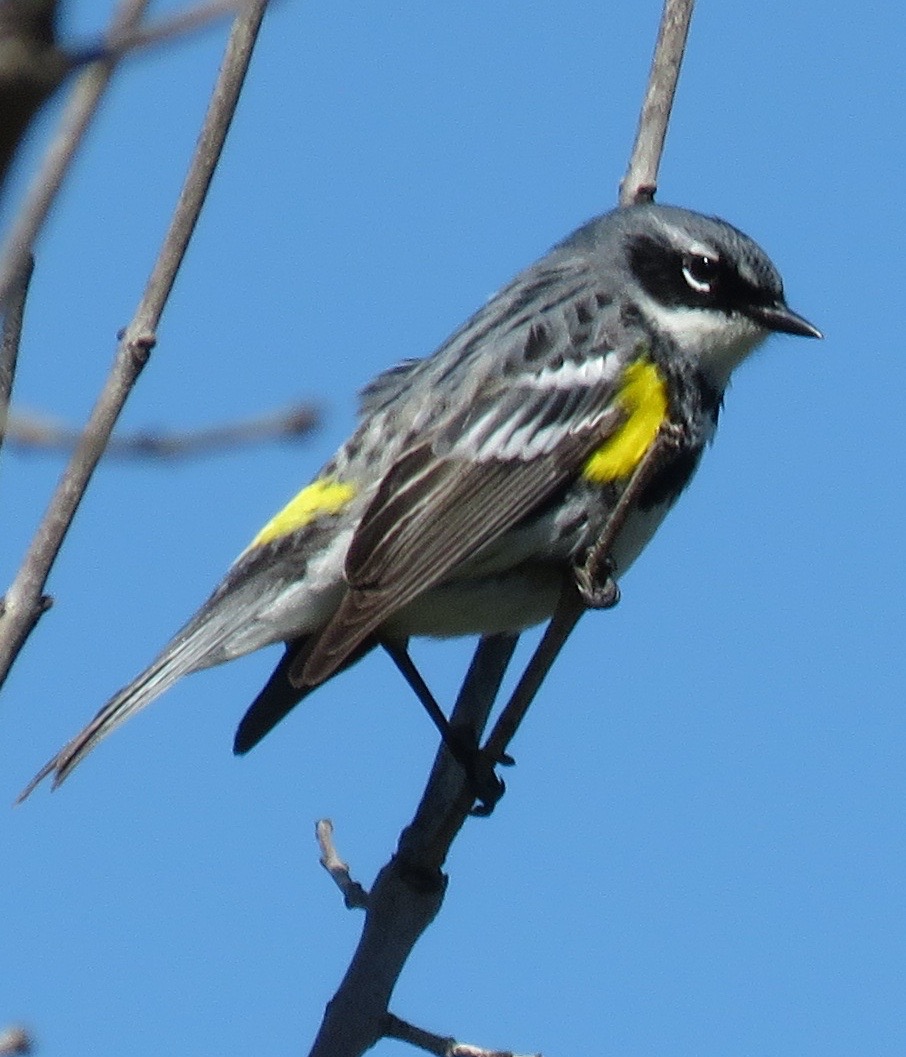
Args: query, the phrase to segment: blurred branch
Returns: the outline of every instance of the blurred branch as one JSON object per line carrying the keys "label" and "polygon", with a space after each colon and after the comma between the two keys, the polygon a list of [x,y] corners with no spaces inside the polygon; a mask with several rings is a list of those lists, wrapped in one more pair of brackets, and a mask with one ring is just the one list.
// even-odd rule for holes
{"label": "blurred branch", "polygon": [[[45,607],[42,593],[50,570],[98,462],[110,440],[113,427],[156,342],[155,331],[200,213],[230,125],[266,6],[266,0],[250,3],[234,22],[221,69],[175,213],[134,318],[123,332],[111,371],[68,466],[61,479],[14,582],[5,596],[0,621],[0,686]],[[128,10],[132,16],[141,6],[139,0],[132,0]]]}
{"label": "blurred branch", "polygon": [[[31,252],[38,232],[41,228],[91,120],[109,83],[118,61],[115,56],[90,65],[78,79],[72,91],[58,130],[47,151],[42,165],[33,180],[11,230],[0,250],[0,310],[5,306],[12,286],[21,271],[25,257]],[[121,0],[110,26],[108,37],[113,39],[131,31],[139,23],[149,0]]]}
{"label": "blurred branch", "polygon": [[689,29],[694,4],[694,0],[665,0],[648,86],[640,117],[639,125],[628,168],[620,186],[619,203],[624,206],[653,200],[657,187],[658,171]]}
{"label": "blurred branch", "polygon": [[0,448],[8,432],[10,421],[9,406],[18,357],[27,293],[33,269],[33,258],[29,253],[24,260],[23,269],[12,289],[7,312],[3,315],[0,333]]}
{"label": "blurred branch", "polygon": [[[116,434],[112,436],[103,454],[103,458],[172,460],[194,458],[231,450],[241,446],[283,440],[306,439],[319,424],[319,412],[312,404],[300,403],[284,409],[237,421],[190,431],[168,431],[144,430],[128,434]],[[7,427],[7,444],[12,448],[26,452],[71,453],[82,437],[81,431],[45,417],[14,411],[9,416]],[[0,370],[0,399],[2,399],[2,370]]]}
{"label": "blurred branch", "polygon": [[56,24],[60,0],[0,0],[0,186],[4,180],[17,147],[32,119],[42,105],[60,85],[71,68],[70,59],[56,43]]}
{"label": "blurred branch", "polygon": [[165,18],[146,26],[138,26],[108,38],[106,45],[101,45],[100,52],[87,49],[81,56],[76,55],[77,61],[92,61],[114,55],[121,56],[129,52],[157,45],[178,37],[182,37],[205,27],[211,22],[228,14],[240,11],[252,0],[209,0],[187,10]]}
{"label": "blurred branch", "polygon": [[13,1026],[0,1031],[0,1057],[13,1057],[13,1055],[28,1055],[34,1051],[34,1041],[26,1029],[20,1026]]}
{"label": "blurred branch", "polygon": [[148,0],[124,0],[103,41],[69,51],[60,46],[55,35],[59,0],[0,0],[0,184],[1,188],[16,152],[35,114],[72,71],[91,64],[75,88],[59,130],[32,185],[0,259],[0,306],[4,303],[22,255],[30,251],[118,62],[129,52],[156,45],[200,29],[212,21],[244,6],[250,0],[210,0],[149,25],[140,24]]}

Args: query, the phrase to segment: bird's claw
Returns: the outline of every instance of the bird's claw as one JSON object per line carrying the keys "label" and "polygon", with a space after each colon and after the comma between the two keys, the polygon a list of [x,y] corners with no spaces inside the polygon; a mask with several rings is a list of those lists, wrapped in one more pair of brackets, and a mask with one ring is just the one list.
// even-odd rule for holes
{"label": "bird's claw", "polygon": [[473,758],[472,766],[466,769],[467,777],[475,802],[468,813],[474,817],[489,817],[506,791],[506,784],[494,771],[494,762],[490,760],[478,750]]}
{"label": "bird's claw", "polygon": [[589,608],[598,609],[609,609],[617,605],[620,599],[620,589],[613,575],[615,568],[613,560],[609,558],[595,564],[589,561],[575,567],[574,572],[576,586],[582,602]]}
{"label": "bird's claw", "polygon": [[473,732],[460,729],[451,729],[453,740],[452,744],[448,742],[448,748],[465,772],[467,782],[475,802],[469,813],[476,817],[489,817],[506,790],[505,782],[496,774],[495,768],[498,764],[502,766],[513,766],[516,762],[510,754],[502,753],[494,760],[478,746]]}

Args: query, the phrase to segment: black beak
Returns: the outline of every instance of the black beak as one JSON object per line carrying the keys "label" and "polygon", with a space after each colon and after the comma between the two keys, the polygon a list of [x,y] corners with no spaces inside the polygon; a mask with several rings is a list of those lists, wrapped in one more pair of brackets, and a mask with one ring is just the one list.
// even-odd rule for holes
{"label": "black beak", "polygon": [[782,301],[778,300],[772,304],[751,306],[746,313],[757,323],[769,330],[807,337],[822,338],[822,333],[813,325],[804,318],[793,311]]}

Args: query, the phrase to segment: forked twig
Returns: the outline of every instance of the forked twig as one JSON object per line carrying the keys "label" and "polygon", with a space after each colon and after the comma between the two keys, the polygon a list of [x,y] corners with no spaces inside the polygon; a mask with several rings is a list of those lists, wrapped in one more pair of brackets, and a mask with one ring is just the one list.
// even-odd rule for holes
{"label": "forked twig", "polygon": [[206,26],[211,22],[228,14],[238,12],[253,0],[206,0],[186,10],[164,17],[157,21],[126,30],[110,37],[100,53],[95,55],[87,54],[86,58],[106,58],[112,55],[121,56],[134,51],[165,43],[177,37],[183,37]]}

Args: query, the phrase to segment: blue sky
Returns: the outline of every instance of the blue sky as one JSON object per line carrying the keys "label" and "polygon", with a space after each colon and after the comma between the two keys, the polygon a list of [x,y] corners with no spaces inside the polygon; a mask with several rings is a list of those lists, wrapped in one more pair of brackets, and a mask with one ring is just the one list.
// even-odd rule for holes
{"label": "blue sky", "polygon": [[[821,13],[815,5],[768,0],[760,6],[702,3],[696,15],[661,175],[660,199],[724,216],[759,240],[783,272],[791,305],[827,332],[823,344],[776,337],[736,375],[715,446],[690,490],[624,583],[621,606],[583,620],[517,737],[508,794],[491,820],[470,822],[452,851],[447,903],[401,977],[393,1011],[434,1031],[527,1053],[719,1057],[901,1055],[906,1047],[904,604],[902,441],[904,11],[893,0]],[[397,359],[426,354],[501,284],[583,220],[612,206],[631,142],[659,15],[659,3],[329,5],[284,1],[270,13],[210,200],[159,333],[160,344],[124,415],[123,428],[194,428],[310,397],[324,409],[324,426],[312,440],[175,465],[108,464],[99,472],[49,582],[57,603],[28,643],[0,700],[0,803],[9,803],[40,764],[159,649],[265,520],[310,477],[352,427],[355,390]],[[234,725],[276,661],[276,650],[188,679],[103,745],[61,790],[0,814],[0,1023],[26,1021],[46,1054],[297,1053],[306,1050],[361,928],[317,864],[313,821],[331,816],[341,851],[366,886],[389,855],[421,792],[437,738],[387,660],[376,656],[326,686],[246,759],[230,755]],[[85,418],[138,298],[183,175],[226,34],[223,29],[131,62],[106,102],[41,243],[16,394],[19,403],[78,423]],[[0,579],[8,584],[61,467],[54,458],[5,452],[0,463]],[[441,699],[451,699],[470,653],[465,643],[419,644],[416,655]],[[67,30],[81,39],[102,24],[102,4],[75,3]]]}

